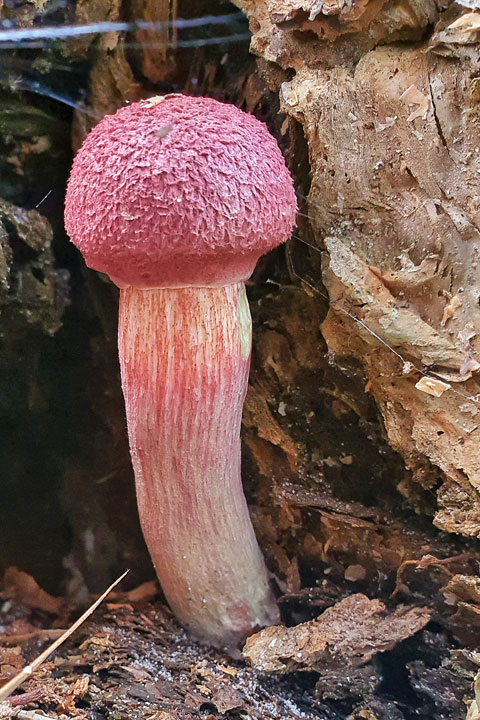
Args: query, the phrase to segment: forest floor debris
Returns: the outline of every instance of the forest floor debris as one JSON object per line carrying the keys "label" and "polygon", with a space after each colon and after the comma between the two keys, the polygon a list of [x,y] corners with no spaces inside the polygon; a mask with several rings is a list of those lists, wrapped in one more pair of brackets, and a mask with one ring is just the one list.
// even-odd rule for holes
{"label": "forest floor debris", "polygon": [[[318,619],[290,627],[271,627],[252,637],[245,646],[252,662],[253,648],[271,657],[267,673],[190,640],[158,597],[152,597],[153,583],[148,583],[130,592],[116,592],[55,653],[25,681],[23,688],[0,705],[0,719],[37,720],[201,720],[245,720],[340,720],[369,717],[379,720],[405,720],[437,717],[432,708],[443,717],[464,717],[473,695],[472,684],[480,663],[474,651],[453,650],[444,630],[426,628],[431,612],[427,607],[398,606],[387,609],[381,602],[358,593],[339,600],[333,598]],[[0,687],[43,652],[60,624],[68,628],[67,603],[62,603],[60,615],[22,603],[21,595],[12,602],[6,591],[0,594]],[[316,616],[320,613],[312,587],[312,609]],[[277,648],[271,647],[273,636],[278,636]],[[69,609],[74,618],[79,612]]]}
{"label": "forest floor debris", "polygon": [[282,626],[271,626],[248,638],[243,653],[253,666],[264,672],[290,672],[300,669],[326,670],[340,666],[344,671],[363,665],[371,660],[376,653],[391,649],[399,642],[415,634],[427,624],[431,616],[429,608],[400,606],[392,612],[388,612],[384,604],[378,600],[369,600],[364,594],[358,593],[349,596],[323,612],[319,618],[290,628]]}
{"label": "forest floor debris", "polygon": [[[194,720],[198,718],[249,717],[253,720],[307,719],[322,717],[314,709],[314,694],[297,685],[295,680],[262,678],[256,671],[222,654],[191,642],[177,625],[163,604],[146,600],[130,601],[128,593],[116,593],[115,602],[107,603],[63,646],[25,682],[25,691],[0,704],[0,718],[41,718],[87,720],[105,718],[118,718],[161,720]],[[46,639],[38,626],[56,624],[51,613],[11,601],[0,594],[0,638],[5,641],[0,646],[0,686],[12,678],[44,649]],[[8,644],[8,637],[23,639],[22,646]],[[150,597],[150,585],[145,585],[142,591],[132,593]]]}

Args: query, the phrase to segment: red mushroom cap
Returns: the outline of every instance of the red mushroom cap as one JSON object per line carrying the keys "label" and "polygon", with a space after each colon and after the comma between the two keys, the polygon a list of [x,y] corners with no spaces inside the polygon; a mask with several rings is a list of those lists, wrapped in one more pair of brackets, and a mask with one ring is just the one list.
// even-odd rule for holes
{"label": "red mushroom cap", "polygon": [[75,158],[67,190],[65,220],[67,231],[90,267],[106,273],[120,286],[153,287],[216,286],[244,280],[251,274],[259,256],[288,239],[294,226],[297,206],[292,180],[276,141],[262,122],[234,106],[208,98],[171,95],[132,104],[103,119],[88,136]]}

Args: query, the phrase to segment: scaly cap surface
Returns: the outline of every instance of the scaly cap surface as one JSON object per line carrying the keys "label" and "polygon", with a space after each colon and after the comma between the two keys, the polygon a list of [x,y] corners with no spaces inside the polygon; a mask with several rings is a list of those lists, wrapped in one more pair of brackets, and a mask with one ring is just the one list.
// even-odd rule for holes
{"label": "scaly cap surface", "polygon": [[224,285],[246,279],[251,273],[259,256],[288,239],[294,226],[297,206],[292,180],[276,141],[262,122],[234,106],[208,98],[171,95],[129,105],[104,118],[86,138],[74,161],[66,195],[65,225],[71,239],[84,255],[87,265],[108,274],[120,286],[155,287],[208,286]]}

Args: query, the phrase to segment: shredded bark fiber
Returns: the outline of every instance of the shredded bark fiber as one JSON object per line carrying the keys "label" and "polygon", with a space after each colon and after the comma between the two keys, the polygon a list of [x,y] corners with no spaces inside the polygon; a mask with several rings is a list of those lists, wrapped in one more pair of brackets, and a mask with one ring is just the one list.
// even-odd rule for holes
{"label": "shredded bark fiber", "polygon": [[[98,612],[94,620],[87,623],[56,653],[54,658],[40,667],[22,690],[0,706],[0,718],[17,717],[18,708],[24,705],[52,718],[100,719],[105,718],[150,718],[154,720],[193,720],[198,718],[249,717],[257,719],[316,718],[313,693],[298,688],[295,682],[264,678],[254,670],[227,656],[191,642],[177,625],[163,604],[144,601],[130,602],[128,594],[123,594]],[[5,682],[38,654],[48,642],[38,626],[40,616],[23,606],[15,605],[9,600],[4,601],[0,622],[0,683]],[[55,623],[66,621],[66,614]],[[41,612],[44,622],[47,614]]]}
{"label": "shredded bark fiber", "polygon": [[[243,654],[252,666],[192,642],[176,623],[168,609],[155,597],[157,589],[154,583],[146,583],[133,591],[116,594],[88,621],[5,702],[0,703],[0,718],[36,719],[31,713],[58,720],[94,720],[109,719],[193,720],[222,718],[262,720],[312,719],[327,720],[372,716],[381,720],[438,717],[457,717],[472,692],[472,684],[480,658],[474,651],[449,651],[446,633],[424,629],[432,614],[427,607],[398,605],[388,609],[379,601],[358,593],[330,605],[317,619],[291,627],[269,627],[248,639]],[[25,574],[9,570],[0,599],[0,686],[31,662],[77,613],[64,602],[52,611],[52,597],[40,589],[32,577],[26,584]],[[448,591],[461,593],[462,579],[455,575]]]}

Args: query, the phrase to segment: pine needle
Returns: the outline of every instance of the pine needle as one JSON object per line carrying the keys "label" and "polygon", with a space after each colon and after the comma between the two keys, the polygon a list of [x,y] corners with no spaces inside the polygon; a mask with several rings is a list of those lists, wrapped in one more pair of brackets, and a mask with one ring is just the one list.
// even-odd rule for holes
{"label": "pine needle", "polygon": [[5,684],[0,690],[0,702],[6,700],[26,679],[31,677],[32,673],[62,644],[81,626],[103,601],[107,596],[123,579],[130,570],[126,570],[115,582],[110,585],[107,589],[65,632],[50,645],[28,665],[23,668],[19,673]]}

